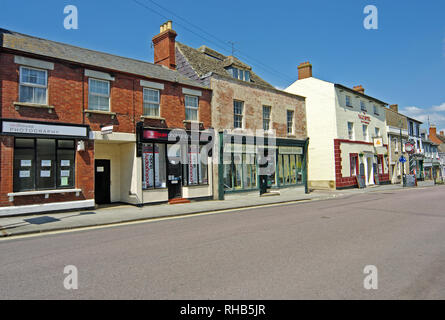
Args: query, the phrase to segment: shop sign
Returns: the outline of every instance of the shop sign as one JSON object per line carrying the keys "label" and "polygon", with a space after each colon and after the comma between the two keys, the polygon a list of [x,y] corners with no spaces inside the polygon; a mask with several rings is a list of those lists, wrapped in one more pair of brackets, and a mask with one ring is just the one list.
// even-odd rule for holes
{"label": "shop sign", "polygon": [[374,143],[374,147],[383,147],[383,138],[379,137],[380,138],[375,138],[373,139]]}
{"label": "shop sign", "polygon": [[302,147],[288,146],[279,146],[279,154],[291,154],[302,155],[303,153],[303,149]]}
{"label": "shop sign", "polygon": [[362,115],[363,114],[358,114],[358,116],[362,123],[369,124],[371,121],[371,117],[364,114]]}
{"label": "shop sign", "polygon": [[41,135],[45,135],[64,136],[83,137],[87,137],[87,128],[79,126],[54,125],[34,123],[20,122],[6,121],[2,121],[2,133],[18,134]]}

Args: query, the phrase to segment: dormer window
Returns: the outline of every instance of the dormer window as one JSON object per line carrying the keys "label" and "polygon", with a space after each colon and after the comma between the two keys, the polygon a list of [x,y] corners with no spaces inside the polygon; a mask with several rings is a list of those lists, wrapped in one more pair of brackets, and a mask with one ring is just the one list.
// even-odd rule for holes
{"label": "dormer window", "polygon": [[228,70],[232,77],[236,79],[248,82],[250,82],[250,71],[233,67],[230,67]]}

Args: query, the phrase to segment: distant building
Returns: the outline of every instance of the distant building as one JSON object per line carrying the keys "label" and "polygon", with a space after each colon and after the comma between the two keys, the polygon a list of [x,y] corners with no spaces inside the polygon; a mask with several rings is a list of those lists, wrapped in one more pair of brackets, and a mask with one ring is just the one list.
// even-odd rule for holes
{"label": "distant building", "polygon": [[440,175],[439,177],[443,180],[445,179],[445,136],[444,131],[440,131],[440,134],[437,134],[437,131],[436,126],[432,125],[429,129],[429,134],[428,138],[433,142],[437,144],[438,144],[438,153],[439,157],[440,167],[439,171]]}
{"label": "distant building", "polygon": [[[390,177],[392,183],[401,183],[402,179],[402,165],[403,167],[403,173],[408,174],[410,169],[409,162],[409,155],[405,149],[405,143],[409,140],[408,131],[408,118],[398,112],[398,105],[390,105],[389,108],[385,108],[387,129],[388,135],[389,157],[388,156]],[[405,163],[400,162],[402,156],[406,159]]]}
{"label": "distant building", "polygon": [[409,160],[410,168],[410,173],[415,174],[418,180],[424,180],[424,151],[423,140],[421,135],[420,126],[423,123],[413,118],[407,117],[408,121],[408,128],[409,140],[415,147],[414,152],[410,154]]}

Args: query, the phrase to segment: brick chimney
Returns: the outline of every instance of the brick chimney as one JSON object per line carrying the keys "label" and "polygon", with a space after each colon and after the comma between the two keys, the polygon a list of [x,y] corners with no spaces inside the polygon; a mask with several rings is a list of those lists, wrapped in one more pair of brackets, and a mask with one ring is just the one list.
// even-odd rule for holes
{"label": "brick chimney", "polygon": [[437,133],[436,128],[436,126],[435,125],[431,125],[429,129],[429,136],[435,138]]}
{"label": "brick chimney", "polygon": [[393,104],[388,107],[393,111],[398,113],[398,104]]}
{"label": "brick chimney", "polygon": [[175,52],[175,39],[177,34],[172,28],[172,21],[168,21],[160,26],[160,33],[152,38],[154,48],[154,63],[162,65],[174,70],[176,69]]}
{"label": "brick chimney", "polygon": [[440,131],[440,135],[443,136],[444,136],[444,131]]}
{"label": "brick chimney", "polygon": [[359,86],[354,86],[353,89],[354,90],[361,93],[362,94],[364,94],[365,90],[362,85],[357,85]]}
{"label": "brick chimney", "polygon": [[312,64],[311,66],[310,62],[302,62],[298,67],[298,79],[300,80],[312,77]]}

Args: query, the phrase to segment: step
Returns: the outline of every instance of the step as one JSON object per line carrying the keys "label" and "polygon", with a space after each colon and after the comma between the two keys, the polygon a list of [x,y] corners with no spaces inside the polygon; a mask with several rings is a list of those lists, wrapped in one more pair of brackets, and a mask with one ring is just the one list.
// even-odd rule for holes
{"label": "step", "polygon": [[190,203],[190,200],[182,198],[174,198],[176,199],[171,199],[167,202],[170,204],[181,204]]}

